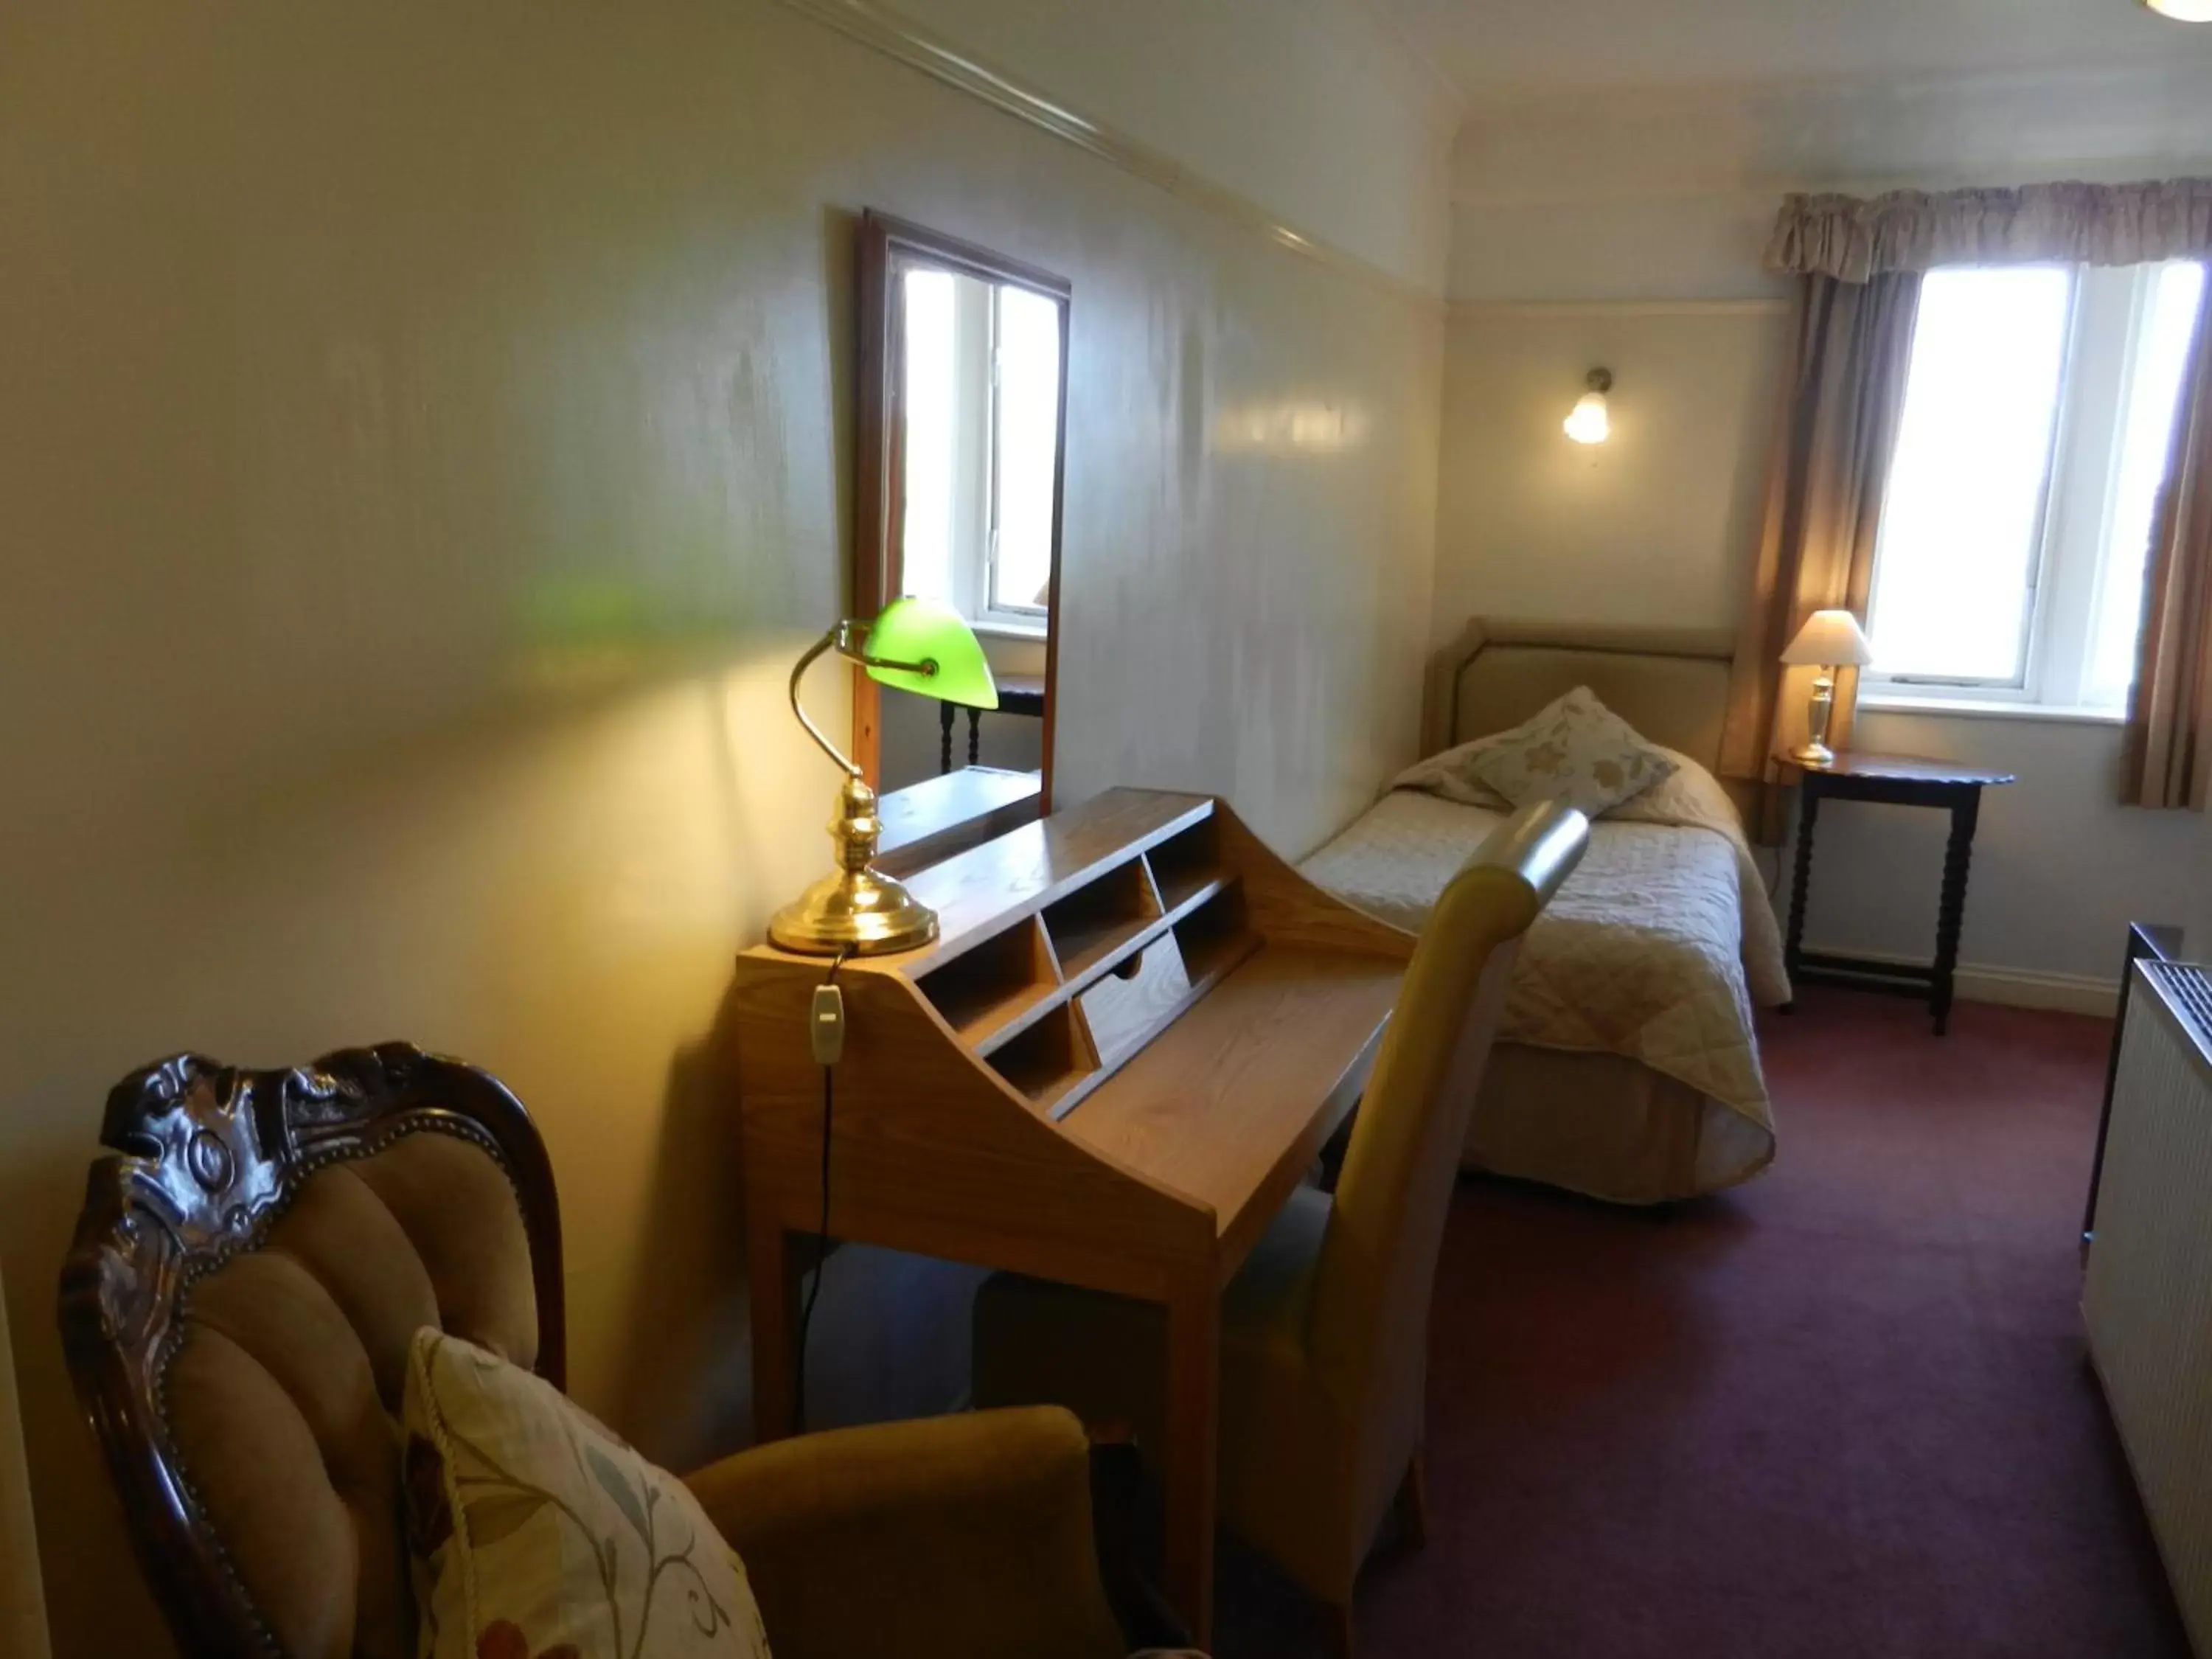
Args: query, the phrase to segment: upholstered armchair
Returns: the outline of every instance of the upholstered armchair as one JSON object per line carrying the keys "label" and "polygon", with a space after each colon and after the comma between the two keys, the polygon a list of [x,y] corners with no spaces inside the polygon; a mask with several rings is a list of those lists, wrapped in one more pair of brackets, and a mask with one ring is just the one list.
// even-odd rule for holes
{"label": "upholstered armchair", "polygon": [[[337,1053],[293,1071],[243,1072],[185,1055],[135,1073],[110,1094],[97,1162],[61,1287],[61,1324],[71,1372],[125,1501],[139,1557],[185,1653],[411,1659],[416,1637],[402,1529],[398,1417],[410,1340],[425,1324],[443,1328],[561,1385],[565,1361],[560,1223],[545,1149],[520,1102],[487,1074],[401,1044]],[[1094,1551],[1091,1447],[1074,1419],[1056,1410],[1018,1410],[816,1435],[737,1455],[690,1478],[696,1494],[746,1565],[778,1659],[1118,1658],[1155,1632],[1122,1629]]]}

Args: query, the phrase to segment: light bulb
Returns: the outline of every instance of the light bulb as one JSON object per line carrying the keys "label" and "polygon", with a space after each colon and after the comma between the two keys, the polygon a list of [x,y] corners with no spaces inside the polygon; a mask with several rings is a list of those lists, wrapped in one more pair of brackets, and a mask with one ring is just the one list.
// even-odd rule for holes
{"label": "light bulb", "polygon": [[1607,398],[1602,392],[1591,391],[1583,396],[1563,423],[1565,434],[1578,444],[1590,445],[1603,443],[1610,435],[1610,424]]}
{"label": "light bulb", "polygon": [[2195,22],[2212,21],[2212,0],[2145,0],[2152,9],[2171,18],[2184,21]]}

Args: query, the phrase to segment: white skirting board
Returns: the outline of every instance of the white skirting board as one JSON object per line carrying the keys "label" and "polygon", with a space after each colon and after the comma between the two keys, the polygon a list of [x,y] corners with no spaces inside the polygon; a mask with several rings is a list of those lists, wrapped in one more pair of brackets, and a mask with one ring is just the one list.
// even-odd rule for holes
{"label": "white skirting board", "polygon": [[[2118,986],[2117,981],[1960,963],[1954,974],[1954,994],[1960,1001],[2057,1011],[2113,1018],[2118,1012]],[[1887,953],[1855,951],[1847,953],[1875,962],[1903,965],[1927,959]],[[1829,949],[1808,941],[1805,950],[1814,953]]]}

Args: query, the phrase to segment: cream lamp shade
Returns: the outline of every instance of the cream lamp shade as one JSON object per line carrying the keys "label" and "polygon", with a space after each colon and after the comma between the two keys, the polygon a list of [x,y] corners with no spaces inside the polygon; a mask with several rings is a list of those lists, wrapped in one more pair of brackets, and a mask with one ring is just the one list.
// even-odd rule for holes
{"label": "cream lamp shade", "polygon": [[1852,613],[1840,608],[1815,611],[1784,652],[1780,660],[1787,665],[1863,666],[1874,661],[1871,645]]}
{"label": "cream lamp shade", "polygon": [[2212,22],[2212,0],[2146,0],[2151,9],[2171,18],[2187,22]]}

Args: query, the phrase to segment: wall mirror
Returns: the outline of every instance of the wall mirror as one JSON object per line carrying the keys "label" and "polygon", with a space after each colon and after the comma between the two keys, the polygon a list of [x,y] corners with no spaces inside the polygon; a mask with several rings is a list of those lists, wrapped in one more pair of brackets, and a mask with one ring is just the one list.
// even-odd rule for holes
{"label": "wall mirror", "polygon": [[855,615],[867,617],[902,594],[933,598],[955,605],[981,637],[1000,690],[1000,708],[980,714],[854,676],[854,755],[882,796],[887,854],[928,840],[939,854],[1050,810],[1070,284],[1064,279],[968,242],[871,211],[859,228]]}

